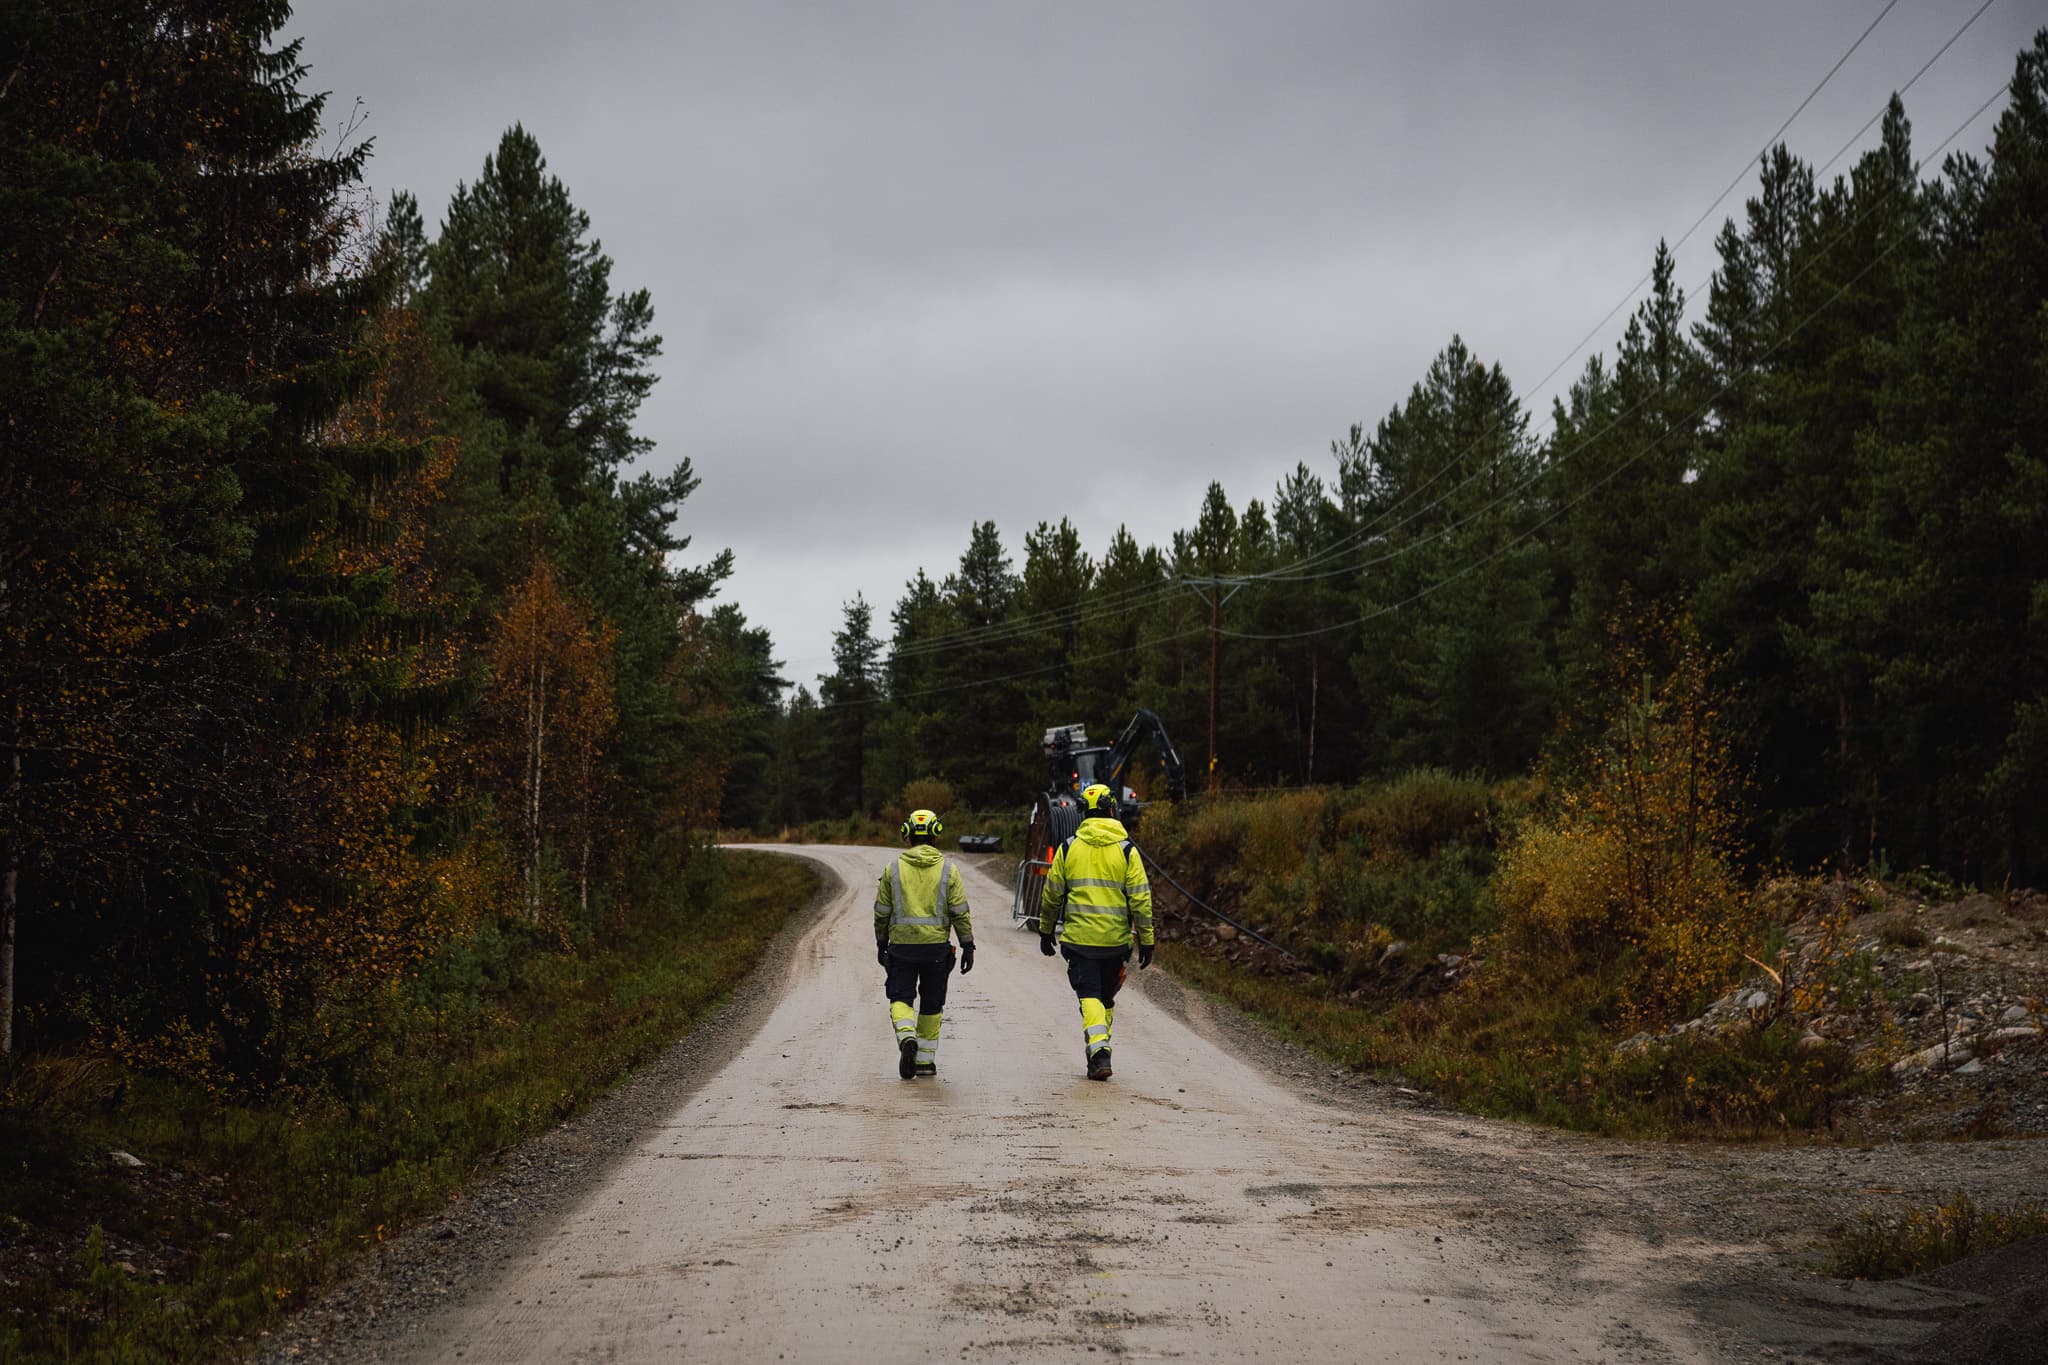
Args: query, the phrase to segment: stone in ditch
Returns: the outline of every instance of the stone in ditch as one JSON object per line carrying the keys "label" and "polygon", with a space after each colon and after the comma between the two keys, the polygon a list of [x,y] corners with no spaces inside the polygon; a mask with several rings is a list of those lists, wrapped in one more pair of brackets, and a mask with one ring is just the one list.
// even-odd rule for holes
{"label": "stone in ditch", "polygon": [[1827,1040],[1818,1033],[1807,1032],[1798,1039],[1795,1045],[1797,1050],[1801,1052],[1812,1052],[1820,1050],[1827,1045]]}
{"label": "stone in ditch", "polygon": [[1891,1068],[1894,1075],[1903,1076],[1923,1071],[1958,1065],[1971,1059],[1972,1055],[1969,1048],[1957,1045],[1945,1045],[1939,1043],[1897,1060]]}
{"label": "stone in ditch", "polygon": [[1981,1062],[1974,1058],[1955,1068],[1955,1074],[1961,1075],[1974,1074],[1981,1072],[1983,1068]]}
{"label": "stone in ditch", "polygon": [[2001,1018],[2003,1022],[2010,1024],[2023,1022],[2029,1018],[2027,1008],[2023,1005],[2016,1004],[2008,1007],[2002,1012]]}
{"label": "stone in ditch", "polygon": [[1215,933],[1217,938],[1222,941],[1228,942],[1236,939],[1238,932],[1234,926],[1227,924],[1219,924],[1216,928]]}
{"label": "stone in ditch", "polygon": [[1753,990],[1743,997],[1741,1003],[1741,1008],[1751,1012],[1765,1008],[1769,1003],[1769,996],[1763,990]]}
{"label": "stone in ditch", "polygon": [[1988,1036],[1990,1040],[1996,1042],[2006,1042],[2023,1041],[2039,1037],[2041,1033],[2040,1028],[2028,1026],[2017,1026],[1997,1029]]}
{"label": "stone in ditch", "polygon": [[120,1150],[114,1150],[109,1153],[111,1160],[118,1165],[130,1168],[140,1168],[147,1164],[130,1153]]}

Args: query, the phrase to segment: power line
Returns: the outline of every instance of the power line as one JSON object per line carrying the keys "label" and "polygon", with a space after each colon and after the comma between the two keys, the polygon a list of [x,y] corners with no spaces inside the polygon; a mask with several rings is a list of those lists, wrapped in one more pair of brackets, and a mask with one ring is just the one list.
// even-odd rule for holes
{"label": "power line", "polygon": [[[1446,533],[1459,529],[1532,485],[1662,395],[1663,390],[1653,390],[1610,418],[1608,422],[1485,504],[1444,529]],[[1409,542],[1376,557],[1352,562],[1312,574],[1266,574],[1259,577],[1267,582],[1308,582],[1347,575],[1383,564],[1412,551],[1421,542]],[[1785,283],[1795,283],[1824,258],[1833,247],[1889,202],[1898,189],[1894,185],[1863,208],[1862,212],[1814,250]],[[1951,145],[2007,89],[2002,83],[1962,124],[1912,168],[1915,178],[1928,161]],[[1397,530],[1445,503],[1450,497],[1479,477],[1477,471],[1441,497],[1417,510],[1387,530]],[[1694,295],[1711,283],[1711,273],[1694,287]]]}
{"label": "power line", "polygon": [[[1762,149],[1746,161],[1736,175],[1668,250],[1675,254],[1768,153],[1799,116],[1896,5],[1897,0],[1890,0],[1771,136]],[[1518,409],[1543,388],[1594,339],[1654,276],[1654,263],[1547,373],[1517,398]],[[1406,495],[1383,515],[1391,515],[1410,497],[1418,495],[1496,432],[1495,428],[1483,432],[1459,454]],[[1327,548],[1325,555],[1342,552],[1347,539],[1353,545],[1377,532],[1377,527],[1369,526]]]}
{"label": "power line", "polygon": [[1898,0],[1890,0],[1886,5],[1773,134],[1759,151],[1747,161],[1735,177],[1708,208],[1687,230],[1672,249],[1674,252],[1688,240],[1748,174],[1751,168],[1761,162],[1773,146],[1777,145],[1785,132],[1897,4]]}
{"label": "power line", "polygon": [[[1065,628],[1167,602],[1177,595],[1178,583],[1170,576],[1154,583],[1137,585],[1066,607],[920,638],[888,652],[890,661],[936,657],[961,648],[1009,642],[1048,630]],[[1419,496],[1500,429],[1496,423],[1481,432],[1472,442],[1365,526],[1292,562],[1248,577],[1271,582],[1310,581],[1370,567],[1386,559],[1366,560],[1323,575],[1300,572],[1338,557],[1354,546],[1397,530],[1448,500],[1440,497],[1388,527],[1385,523],[1406,503]],[[1781,137],[1890,12],[1898,0],[1891,0],[1856,38],[1766,142],[1670,249],[1682,247]],[[1654,274],[1654,265],[1540,378],[1517,397],[1515,407],[1520,410],[1552,381],[1629,303]],[[1893,95],[1904,95],[1996,1],[1985,0]],[[1889,98],[1814,175],[1824,175],[1883,115],[1891,102]],[[1711,281],[1711,274],[1693,288],[1695,295]]]}
{"label": "power line", "polygon": [[[1903,85],[1893,92],[1893,97],[1902,97],[1963,35],[1991,6],[1996,0],[1985,0],[1933,55],[1929,57]],[[1816,180],[1825,175],[1885,113],[1889,106],[1889,99],[1885,107],[1878,110],[1822,165],[1815,172]]]}
{"label": "power line", "polygon": [[[1011,642],[1030,635],[1164,603],[1177,593],[1177,585],[1172,580],[1120,590],[1117,594],[1021,618],[924,637],[889,651],[891,661],[934,657],[972,646]],[[1384,525],[1405,503],[1419,496],[1500,429],[1496,423],[1480,433],[1471,443],[1366,525],[1290,564],[1249,577],[1276,582],[1335,576],[1335,572],[1313,575],[1301,572],[1342,555],[1349,548],[1398,529],[1444,503],[1441,497],[1389,526]],[[1669,250],[1681,248],[1778,141],[1894,8],[1899,0],[1889,0],[1765,142]],[[1654,274],[1654,265],[1537,382],[1516,398],[1517,411],[1548,384],[1629,303]],[[1961,28],[1921,69],[1923,73],[1961,35]],[[1380,560],[1335,571],[1350,573]]]}
{"label": "power line", "polygon": [[[1228,638],[1261,641],[1281,641],[1319,636],[1358,626],[1418,601],[1498,558],[1591,496],[1622,472],[1649,454],[1672,433],[1666,430],[1610,469],[1569,501],[1561,504],[1498,549],[1403,599],[1347,621],[1296,632],[1273,633],[1223,632]],[[1894,252],[1905,239],[1897,239],[1879,253],[1752,363],[1762,363],[1795,338],[1811,323]],[[1971,126],[2005,91],[2003,84],[1939,145],[1913,166],[1916,180],[1920,169]],[[1736,386],[1732,378],[1688,415],[1679,426],[1695,422]]]}
{"label": "power line", "polygon": [[[1654,450],[1671,433],[1667,432],[1656,437],[1601,476],[1578,495],[1554,509],[1494,551],[1437,580],[1400,601],[1377,608],[1351,620],[1296,632],[1274,633],[1223,632],[1230,638],[1257,641],[1283,641],[1324,635],[1355,627],[1399,610],[1450,585],[1471,572],[1493,562],[1580,503],[1628,467]],[[1824,304],[1812,311],[1757,359],[1765,360],[1790,341],[1896,249],[1900,243],[1895,241],[1835,291]],[[1686,420],[1696,420],[1735,386],[1732,380],[1705,401]]]}
{"label": "power line", "polygon": [[[1597,492],[1620,473],[1653,451],[1670,433],[1659,434],[1568,501],[1563,503],[1495,550],[1402,599],[1346,621],[1302,631],[1278,633],[1221,632],[1229,638],[1253,641],[1283,641],[1326,635],[1361,625],[1410,606],[1494,561]],[[1009,674],[964,681],[910,692],[887,700],[907,700],[1021,680],[1126,655],[1142,649],[1189,640],[1208,634],[1206,626],[1137,642],[1131,645]],[[1791,341],[1903,244],[1895,240],[1791,328],[1752,364],[1766,360]],[[2008,89],[2003,83],[1941,143],[1914,165],[1915,174],[1961,135]],[[1696,420],[1735,387],[1731,379],[1684,419],[1684,424]],[[872,703],[832,703],[818,710]]]}
{"label": "power line", "polygon": [[[1058,624],[1064,616],[1069,624],[1083,620],[1133,610],[1152,603],[1164,601],[1176,594],[1179,586],[1178,580],[1167,580],[1155,585],[1145,585],[1119,591],[1108,603],[1092,601],[1069,608],[1040,614],[1023,622],[1003,622],[965,632],[957,632],[917,642],[911,648],[917,652],[900,654],[892,650],[891,657],[933,657],[975,645],[1015,638],[1045,628],[1042,623],[1049,621]],[[1637,460],[1645,456],[1668,436],[1668,432],[1660,436],[1612,469],[1586,491],[1536,523],[1531,528],[1485,559],[1466,566],[1449,577],[1413,596],[1382,610],[1335,626],[1318,628],[1302,632],[1271,634],[1224,631],[1220,633],[1231,638],[1251,640],[1284,640],[1324,634],[1358,624],[1417,600],[1498,556],[1571,507]],[[1198,628],[1084,656],[1076,656],[1057,663],[985,678],[920,689],[896,694],[887,700],[907,700],[1010,681],[1018,681],[1064,670],[1084,664],[1123,656],[1139,649],[1185,640],[1209,633],[1207,628]],[[1653,392],[1617,415],[1604,427],[1588,436],[1570,450],[1555,459],[1448,529],[1454,530],[1490,510],[1515,493],[1527,488],[1551,469],[1560,467],[1563,462],[1605,434],[1657,395]],[[1292,574],[1277,570],[1245,576],[1255,583],[1276,583],[1309,581],[1352,573],[1386,562],[1413,549],[1419,542],[1412,542],[1375,558],[1356,562],[1314,574]],[[1915,164],[1914,172],[1916,179],[1921,168],[1963,134],[2008,88],[2002,82],[1971,115],[1934,149]],[[1334,547],[1327,547],[1282,569],[1291,569],[1327,560],[1333,551],[1341,552],[1341,547],[1348,543],[1356,544],[1361,538],[1384,533],[1380,528],[1384,518],[1399,507],[1399,502],[1371,526],[1341,539]],[[1841,229],[1808,258],[1794,278],[1801,276],[1840,239],[1859,225],[1888,200],[1894,189],[1868,207],[1853,221]],[[1444,495],[1405,517],[1386,530],[1396,530],[1447,501],[1449,497],[1478,477],[1476,473],[1455,486]],[[1913,79],[1917,80],[1982,12],[1993,0],[1985,0],[1985,4],[1916,72]],[[1490,433],[1483,432],[1459,456],[1448,462],[1420,486],[1403,497],[1403,502],[1451,468]],[[1732,387],[1732,383],[1715,394],[1702,408],[1686,418],[1685,423],[1691,423]],[[1864,39],[1875,25],[1875,20],[1828,73],[1830,77]],[[938,642],[962,635],[974,637],[977,631],[985,633],[976,638],[967,638],[955,644],[938,647]],[[836,709],[846,706],[873,704],[869,702],[826,703],[819,710]],[[1569,353],[1536,387],[1540,387],[1570,359]],[[1829,305],[1825,304],[1798,324],[1802,328]],[[1818,84],[1799,108],[1803,109],[1820,88]],[[1796,334],[1797,330],[1781,339],[1770,354]],[[1793,116],[1780,126],[1780,131],[1789,126],[1800,110],[1795,110]],[[1854,278],[1859,279],[1875,265],[1874,261]],[[1892,248],[1875,259],[1881,260]],[[1840,296],[1840,291],[1828,301]],[[1703,286],[1695,286],[1695,293]]]}

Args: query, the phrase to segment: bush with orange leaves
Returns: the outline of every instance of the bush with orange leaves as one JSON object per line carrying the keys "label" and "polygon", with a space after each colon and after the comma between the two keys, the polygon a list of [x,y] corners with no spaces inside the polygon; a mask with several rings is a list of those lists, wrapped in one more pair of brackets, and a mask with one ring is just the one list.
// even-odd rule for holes
{"label": "bush with orange leaves", "polygon": [[950,784],[937,777],[927,776],[911,780],[903,788],[894,802],[884,809],[884,822],[899,826],[913,810],[929,809],[943,817],[960,809],[957,796]]}
{"label": "bush with orange leaves", "polygon": [[1501,939],[1510,959],[1539,974],[1615,972],[1626,1024],[1658,1024],[1688,1012],[1727,984],[1752,933],[1754,915],[1734,863],[1739,773],[1721,732],[1721,703],[1711,679],[1712,661],[1686,618],[1655,620],[1644,631],[1615,633],[1609,659],[1611,703],[1601,733],[1572,772],[1558,778],[1551,810],[1525,821],[1502,853],[1494,885],[1503,913]]}

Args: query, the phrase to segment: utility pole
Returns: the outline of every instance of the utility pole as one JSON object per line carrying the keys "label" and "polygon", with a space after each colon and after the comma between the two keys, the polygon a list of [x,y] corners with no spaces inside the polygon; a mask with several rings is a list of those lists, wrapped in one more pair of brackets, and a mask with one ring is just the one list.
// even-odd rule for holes
{"label": "utility pole", "polygon": [[1251,580],[1241,577],[1182,577],[1181,583],[1196,590],[1210,608],[1210,638],[1207,790],[1213,792],[1217,787],[1218,757],[1217,749],[1221,605]]}

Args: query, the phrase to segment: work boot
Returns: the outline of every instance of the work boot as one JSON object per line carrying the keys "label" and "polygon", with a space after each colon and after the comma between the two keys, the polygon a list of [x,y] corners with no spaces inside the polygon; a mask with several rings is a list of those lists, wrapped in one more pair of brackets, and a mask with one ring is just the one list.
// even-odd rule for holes
{"label": "work boot", "polygon": [[901,1042],[899,1050],[899,1076],[906,1080],[912,1079],[917,1073],[917,1040],[913,1037],[906,1037]]}
{"label": "work boot", "polygon": [[936,1077],[936,1066],[934,1061],[920,1061],[915,1064],[915,1075],[921,1077]]}
{"label": "work boot", "polygon": [[1112,1076],[1111,1049],[1104,1047],[1090,1055],[1087,1074],[1090,1080],[1107,1080]]}

